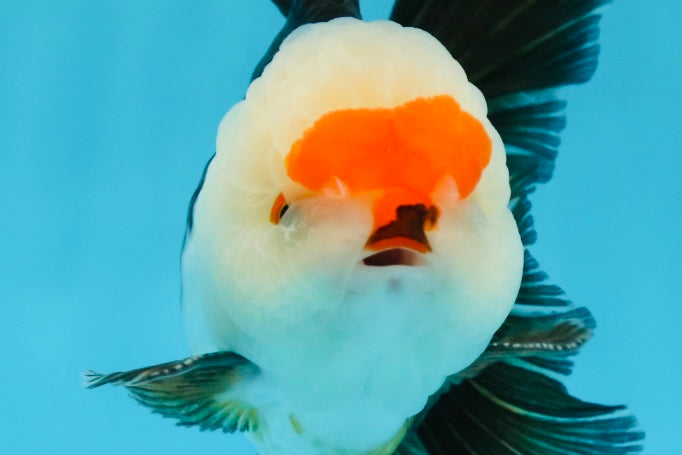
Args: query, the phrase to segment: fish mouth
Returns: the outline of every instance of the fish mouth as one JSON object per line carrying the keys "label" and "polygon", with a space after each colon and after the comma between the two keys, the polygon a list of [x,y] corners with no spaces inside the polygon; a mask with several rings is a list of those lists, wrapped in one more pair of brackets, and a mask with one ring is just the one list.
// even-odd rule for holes
{"label": "fish mouth", "polygon": [[396,266],[418,266],[426,264],[422,254],[410,249],[400,248],[391,248],[389,249],[383,250],[368,256],[363,259],[362,262],[365,266],[375,267]]}

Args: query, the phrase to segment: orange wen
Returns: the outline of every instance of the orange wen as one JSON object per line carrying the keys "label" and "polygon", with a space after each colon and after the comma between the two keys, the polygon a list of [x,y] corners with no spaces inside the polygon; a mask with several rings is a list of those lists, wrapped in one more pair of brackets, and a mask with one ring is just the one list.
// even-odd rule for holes
{"label": "orange wen", "polygon": [[286,159],[288,176],[311,190],[319,190],[337,178],[343,182],[352,193],[377,192],[373,207],[375,229],[395,220],[397,206],[421,203],[428,207],[432,204],[431,196],[439,183],[449,176],[455,181],[461,198],[465,198],[473,191],[490,159],[492,143],[481,123],[471,115],[461,109],[456,101],[449,95],[419,98],[393,108],[351,109],[332,111],[322,116],[293,145]]}

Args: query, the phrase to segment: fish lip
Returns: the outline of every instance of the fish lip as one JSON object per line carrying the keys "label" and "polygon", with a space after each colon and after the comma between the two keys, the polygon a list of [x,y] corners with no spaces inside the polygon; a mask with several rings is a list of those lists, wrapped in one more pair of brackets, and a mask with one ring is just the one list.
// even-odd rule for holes
{"label": "fish lip", "polygon": [[422,266],[427,264],[423,254],[412,249],[398,247],[385,249],[372,254],[362,259],[362,265],[370,267],[408,266]]}

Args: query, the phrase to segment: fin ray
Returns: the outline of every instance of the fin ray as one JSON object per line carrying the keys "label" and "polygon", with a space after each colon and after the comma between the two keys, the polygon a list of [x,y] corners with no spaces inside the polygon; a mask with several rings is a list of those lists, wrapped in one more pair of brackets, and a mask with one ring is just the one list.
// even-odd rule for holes
{"label": "fin ray", "polygon": [[[464,379],[460,384],[454,385],[440,397],[429,413],[419,425],[417,431],[429,453],[461,453],[465,454],[482,453],[493,455],[531,454],[535,455],[554,454],[558,455],[581,454],[589,455],[638,453],[643,449],[639,443],[644,434],[636,429],[636,421],[623,406],[607,406],[583,401],[569,395],[561,383],[544,375],[502,362],[498,362],[487,367],[474,378]],[[445,452],[442,447],[451,447],[451,452]]]}
{"label": "fin ray", "polygon": [[150,367],[109,374],[101,374],[91,371],[86,372],[86,388],[96,388],[107,384],[124,386],[138,403],[165,417],[174,418],[179,426],[198,426],[200,430],[221,430],[225,432],[244,431],[252,431],[258,428],[258,417],[254,408],[243,402],[237,397],[230,397],[229,393],[232,387],[256,376],[259,372],[258,367],[240,355],[230,352],[216,352]]}

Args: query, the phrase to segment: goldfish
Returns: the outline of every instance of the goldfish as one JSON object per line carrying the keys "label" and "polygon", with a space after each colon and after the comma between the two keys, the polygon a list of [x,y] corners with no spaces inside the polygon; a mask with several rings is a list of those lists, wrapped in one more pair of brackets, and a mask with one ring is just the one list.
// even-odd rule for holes
{"label": "goldfish", "polygon": [[260,454],[343,454],[350,455],[639,453],[643,434],[626,408],[586,402],[570,395],[560,379],[572,371],[572,358],[593,334],[595,323],[590,311],[569,301],[529,252],[536,238],[528,195],[551,178],[565,116],[558,87],[589,81],[597,65],[599,9],[606,1],[396,1],[388,21],[362,21],[358,0],[280,0],[274,2],[288,20],[257,67],[244,98],[229,110],[219,126],[216,149],[191,200],[182,257],[182,304],[192,357],[113,374],[87,373],[88,388],[109,384],[125,386],[139,403],[183,426],[247,434]]}

